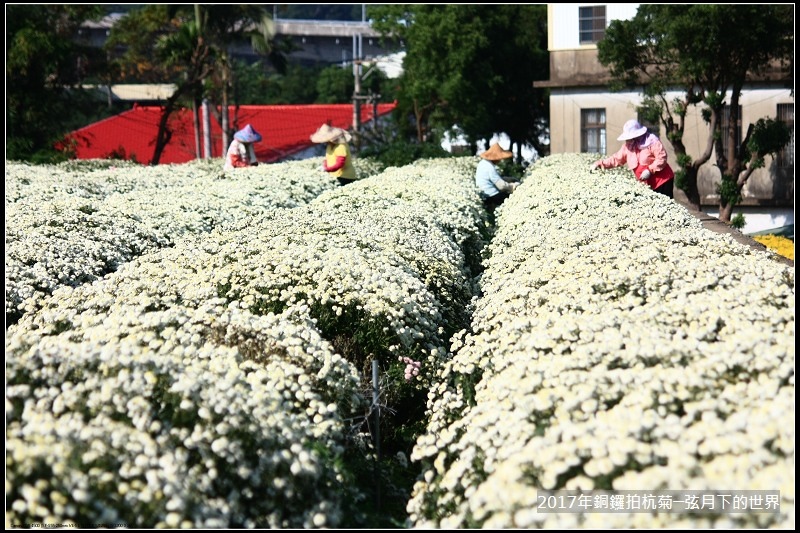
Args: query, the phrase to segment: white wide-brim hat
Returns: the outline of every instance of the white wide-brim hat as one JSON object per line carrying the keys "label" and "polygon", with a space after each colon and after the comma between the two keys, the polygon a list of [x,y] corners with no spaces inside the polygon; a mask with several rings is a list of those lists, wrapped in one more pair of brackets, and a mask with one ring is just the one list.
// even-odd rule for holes
{"label": "white wide-brim hat", "polygon": [[635,119],[631,119],[624,124],[622,134],[616,139],[619,141],[624,141],[638,138],[639,137],[647,132],[647,128],[643,126]]}

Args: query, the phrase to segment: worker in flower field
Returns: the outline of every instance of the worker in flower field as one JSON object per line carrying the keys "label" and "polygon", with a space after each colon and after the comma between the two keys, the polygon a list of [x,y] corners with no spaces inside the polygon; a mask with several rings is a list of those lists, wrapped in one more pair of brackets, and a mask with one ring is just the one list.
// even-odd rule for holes
{"label": "worker in flower field", "polygon": [[354,182],[357,178],[355,168],[353,164],[351,152],[348,143],[352,138],[349,132],[341,128],[331,126],[325,122],[310,138],[312,142],[326,145],[326,150],[323,162],[323,169],[336,179],[341,186]]}
{"label": "worker in flower field", "polygon": [[258,164],[254,149],[253,144],[262,140],[262,136],[249,124],[234,134],[234,139],[229,146],[226,157],[224,166],[224,170],[229,170],[244,167],[257,166]]}
{"label": "worker in flower field", "polygon": [[493,143],[489,149],[480,154],[481,160],[478,164],[476,171],[476,184],[479,190],[485,206],[491,211],[503,203],[518,186],[518,182],[513,182],[508,179],[501,176],[497,168],[498,163],[513,156],[512,152],[502,149],[498,143]]}
{"label": "worker in flower field", "polygon": [[595,161],[591,166],[591,170],[613,168],[627,164],[639,181],[646,182],[654,191],[673,198],[674,173],[667,161],[667,153],[659,138],[636,120],[632,118],[624,124],[622,133],[617,140],[624,141],[623,146],[614,154],[609,157]]}

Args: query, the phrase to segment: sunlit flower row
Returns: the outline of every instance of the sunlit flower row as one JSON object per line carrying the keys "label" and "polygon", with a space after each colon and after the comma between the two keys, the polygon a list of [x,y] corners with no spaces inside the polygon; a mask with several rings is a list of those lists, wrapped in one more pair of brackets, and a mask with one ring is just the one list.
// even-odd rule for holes
{"label": "sunlit flower row", "polygon": [[359,381],[354,369],[314,332],[313,326],[288,316],[256,317],[235,308],[215,313],[213,301],[198,310],[180,306],[146,314],[123,306],[102,315],[95,309],[84,310],[81,325],[60,336],[43,329],[13,335],[7,343],[7,460],[7,523],[124,523],[131,527],[308,527],[337,524],[342,518],[341,502],[360,493],[344,483],[346,473],[330,459],[342,456],[348,429],[343,419],[357,407]]}
{"label": "sunlit flower row", "polygon": [[[402,386],[424,388],[447,351],[450,333],[468,325],[474,286],[465,252],[480,250],[486,220],[473,181],[475,159],[426,161],[325,192],[309,203],[289,209],[263,209],[202,230],[168,234],[172,244],[127,260],[101,279],[74,287],[60,285],[6,331],[7,524],[43,522],[53,524],[126,523],[131,527],[331,527],[364,525],[359,504],[365,497],[357,472],[371,472],[371,444],[365,427],[369,409],[361,363],[379,357],[383,374],[394,368]],[[182,211],[171,203],[184,185],[177,183],[175,194],[166,184],[153,200],[149,213]],[[252,180],[226,184],[228,188],[243,187],[248,193],[231,191],[223,198],[260,196]],[[405,357],[419,363],[409,385],[404,384]]]}
{"label": "sunlit flower row", "polygon": [[[590,156],[570,153],[541,159],[525,174],[522,184],[499,210],[496,234],[491,242],[471,328],[453,336],[451,360],[446,363],[429,395],[431,419],[425,435],[419,437],[411,460],[423,461],[425,471],[408,505],[411,526],[425,528],[647,528],[794,527],[794,375],[795,315],[794,270],[775,256],[706,229],[679,204],[633,180],[626,169],[589,174]],[[669,513],[537,513],[537,494],[541,489],[668,490],[781,490],[781,512],[696,515]]]}
{"label": "sunlit flower row", "polygon": [[221,165],[199,160],[188,164],[147,167],[120,162],[113,165],[103,161],[70,162],[57,165],[31,165],[10,162],[6,166],[6,320],[13,323],[22,315],[38,308],[41,299],[61,286],[75,286],[99,279],[141,254],[171,245],[183,235],[208,232],[212,229],[263,214],[278,208],[289,208],[304,204],[337,185],[310,160],[259,166],[222,174]]}

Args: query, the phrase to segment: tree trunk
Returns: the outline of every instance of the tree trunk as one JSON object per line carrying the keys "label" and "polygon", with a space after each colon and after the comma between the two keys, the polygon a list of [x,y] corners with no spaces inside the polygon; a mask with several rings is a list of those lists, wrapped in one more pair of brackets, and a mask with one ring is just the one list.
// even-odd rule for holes
{"label": "tree trunk", "polygon": [[174,95],[168,99],[166,104],[162,110],[162,114],[160,120],[154,152],[150,165],[158,165],[163,151],[170,140],[172,136],[172,132],[168,128],[168,120],[175,108],[175,103],[176,97],[173,101]]}
{"label": "tree trunk", "polygon": [[229,137],[230,133],[229,106],[228,86],[229,84],[229,64],[228,64],[227,55],[223,58],[222,77],[223,75],[222,84],[221,121],[220,121],[222,133],[222,155],[226,154],[230,141]]}
{"label": "tree trunk", "polygon": [[211,139],[211,109],[215,108],[209,103],[207,99],[204,99],[202,103],[202,115],[204,132],[203,130],[203,137],[204,159],[211,159],[213,150]]}
{"label": "tree trunk", "polygon": [[698,184],[698,173],[699,169],[693,165],[683,169],[685,172],[685,188],[683,189],[687,197],[688,202],[697,210],[701,211],[701,202]]}
{"label": "tree trunk", "polygon": [[739,145],[735,145],[736,137],[741,119],[738,112],[739,104],[739,87],[735,84],[731,101],[731,115],[734,126],[730,128],[731,148],[735,147],[734,156],[729,159],[729,168],[735,184],[737,196],[734,201],[720,196],[720,214],[719,219],[724,222],[730,222],[733,209],[741,198],[744,186],[757,164],[758,154],[752,154],[749,161],[745,161],[745,149],[753,134],[754,127],[752,123],[749,124],[745,137]]}
{"label": "tree trunk", "polygon": [[[681,189],[686,194],[688,202],[697,210],[701,211],[701,202],[698,184],[699,168],[710,159],[714,141],[714,128],[718,120],[718,114],[712,113],[710,125],[704,152],[699,157],[691,158],[692,162],[679,167],[674,170],[684,172]],[[682,106],[677,106],[676,117],[670,114],[661,118],[661,122],[665,127],[666,136],[673,148],[675,156],[678,162],[686,160],[687,150],[683,142],[685,123],[686,110],[691,104],[690,99],[685,98]]]}
{"label": "tree trunk", "polygon": [[734,206],[732,203],[728,203],[724,204],[721,203],[719,207],[719,220],[723,222],[730,223]]}
{"label": "tree trunk", "polygon": [[229,134],[231,126],[230,125],[229,108],[228,104],[227,91],[223,89],[221,112],[222,148],[222,154],[225,154],[230,143]]}
{"label": "tree trunk", "polygon": [[193,99],[193,122],[194,126],[195,148],[196,159],[202,159],[201,144],[200,116],[199,118],[200,111],[200,103],[198,98]]}
{"label": "tree trunk", "polygon": [[424,137],[422,123],[422,119],[423,113],[420,109],[416,100],[414,102],[414,110],[416,126],[417,134],[417,139],[419,143],[423,143]]}
{"label": "tree trunk", "polygon": [[162,110],[162,114],[160,120],[153,157],[150,163],[152,165],[158,165],[163,151],[170,140],[172,136],[172,132],[168,127],[168,122],[171,115],[176,109],[178,101],[183,94],[187,92],[189,88],[188,84],[178,85],[176,90],[167,100]]}

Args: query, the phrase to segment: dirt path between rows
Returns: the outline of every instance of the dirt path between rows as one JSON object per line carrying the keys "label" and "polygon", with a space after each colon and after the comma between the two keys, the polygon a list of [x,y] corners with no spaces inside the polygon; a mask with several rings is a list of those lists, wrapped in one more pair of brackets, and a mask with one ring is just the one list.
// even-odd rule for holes
{"label": "dirt path between rows", "polygon": [[[703,227],[712,231],[731,235],[736,241],[762,251],[768,251],[767,247],[736,229],[721,221],[717,218],[697,210],[686,200],[685,196],[676,191],[674,200],[683,206],[702,223]],[[776,253],[775,259],[794,268],[794,261]]]}

